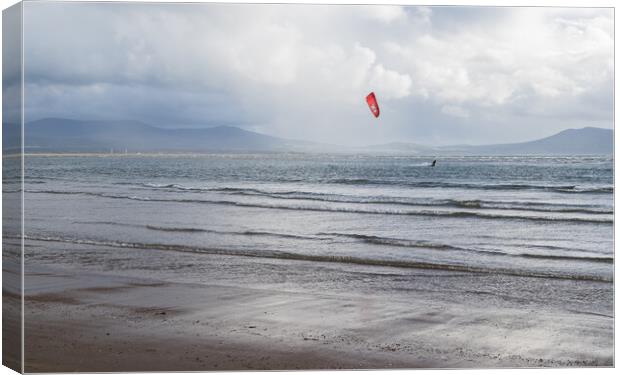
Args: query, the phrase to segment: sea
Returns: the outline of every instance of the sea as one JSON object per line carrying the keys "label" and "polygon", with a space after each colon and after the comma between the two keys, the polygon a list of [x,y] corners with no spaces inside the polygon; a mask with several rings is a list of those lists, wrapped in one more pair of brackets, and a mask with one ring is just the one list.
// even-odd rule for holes
{"label": "sea", "polygon": [[[103,154],[99,155],[28,155],[25,159],[25,205],[26,265],[35,264],[196,283],[214,283],[300,291],[387,293],[411,291],[440,299],[467,299],[474,295],[518,307],[532,305],[613,317],[614,243],[613,156],[454,156],[437,158],[436,167],[431,167],[432,157],[389,155],[254,154],[168,155]],[[5,180],[6,190],[17,181]]]}

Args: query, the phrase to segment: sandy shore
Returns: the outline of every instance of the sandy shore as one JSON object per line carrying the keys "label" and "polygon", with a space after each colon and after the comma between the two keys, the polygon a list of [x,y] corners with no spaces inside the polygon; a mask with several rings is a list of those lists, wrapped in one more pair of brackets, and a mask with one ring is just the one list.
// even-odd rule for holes
{"label": "sandy shore", "polygon": [[185,370],[424,368],[576,366],[613,366],[613,344],[612,319],[598,315],[578,316],[573,333],[565,331],[576,315],[509,309],[490,310],[460,305],[449,306],[429,300],[408,300],[395,296],[360,296],[326,293],[298,293],[239,287],[161,282],[117,276],[75,274],[48,268],[30,269],[27,275],[25,360],[27,372],[164,371]]}
{"label": "sandy shore", "polygon": [[[47,292],[29,295],[26,300],[27,372],[51,372],[215,370],[266,369],[310,369],[436,367],[441,363],[414,356],[405,358],[395,353],[398,348],[363,347],[352,335],[344,335],[333,328],[329,331],[321,329],[321,322],[332,320],[328,325],[338,325],[340,318],[332,313],[335,308],[354,308],[345,302],[328,297],[281,294],[252,289],[184,284],[156,283],[123,278],[83,278],[65,275],[36,274],[32,277],[42,284],[47,284]],[[167,304],[161,304],[162,296],[166,296]]]}

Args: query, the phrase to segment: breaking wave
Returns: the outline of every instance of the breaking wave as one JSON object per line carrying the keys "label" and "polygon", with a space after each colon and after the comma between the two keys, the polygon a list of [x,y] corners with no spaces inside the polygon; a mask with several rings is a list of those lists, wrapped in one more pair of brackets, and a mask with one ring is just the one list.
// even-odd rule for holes
{"label": "breaking wave", "polygon": [[439,217],[472,218],[502,220],[518,220],[544,222],[592,223],[595,224],[613,224],[613,218],[566,217],[514,215],[515,214],[503,215],[470,211],[443,211],[421,210],[361,209],[349,207],[308,206],[245,202],[225,200],[191,199],[168,199],[93,192],[71,191],[41,190],[26,190],[26,192],[31,193],[62,194],[95,196],[113,199],[124,199],[142,201],[161,202],[207,204],[235,206],[240,207],[304,211],[347,213],[379,215],[394,215]]}
{"label": "breaking wave", "polygon": [[58,242],[109,247],[137,249],[184,252],[197,254],[235,256],[260,258],[317,262],[338,263],[357,265],[389,267],[408,268],[483,274],[494,274],[527,277],[607,282],[613,282],[613,278],[591,275],[582,275],[532,271],[502,268],[480,267],[458,264],[453,264],[437,262],[422,262],[410,260],[378,259],[350,256],[311,254],[302,254],[290,252],[270,250],[258,251],[221,248],[187,246],[183,245],[154,243],[127,242],[72,238],[53,236],[34,236],[28,235],[24,237],[29,240]]}

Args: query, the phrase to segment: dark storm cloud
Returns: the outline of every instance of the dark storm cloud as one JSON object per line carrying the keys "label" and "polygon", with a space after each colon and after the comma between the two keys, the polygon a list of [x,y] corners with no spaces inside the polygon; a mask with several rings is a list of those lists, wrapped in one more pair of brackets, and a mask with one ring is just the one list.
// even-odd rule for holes
{"label": "dark storm cloud", "polygon": [[[505,142],[537,138],[571,126],[612,126],[613,28],[612,10],[600,9],[359,6],[289,5],[72,3],[30,3],[25,6],[26,120],[50,116],[92,119],[134,119],[169,127],[229,124],[280,136],[336,143],[356,144],[406,140],[421,143]],[[378,121],[371,117],[362,98],[371,90],[378,94],[383,113]]]}

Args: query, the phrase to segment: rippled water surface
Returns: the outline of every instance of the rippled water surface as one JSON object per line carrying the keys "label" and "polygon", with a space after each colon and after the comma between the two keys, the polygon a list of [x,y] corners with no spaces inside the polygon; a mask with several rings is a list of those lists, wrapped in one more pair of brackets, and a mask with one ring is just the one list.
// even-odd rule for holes
{"label": "rippled water surface", "polygon": [[[26,161],[26,231],[30,239],[113,246],[128,252],[138,248],[153,248],[172,252],[225,254],[251,257],[345,263],[353,265],[427,269],[611,282],[613,277],[613,159],[608,157],[459,157],[440,159],[436,167],[429,167],[429,158],[372,156],[285,155],[130,156],[28,157]],[[10,189],[11,181],[7,179],[4,190]]]}

